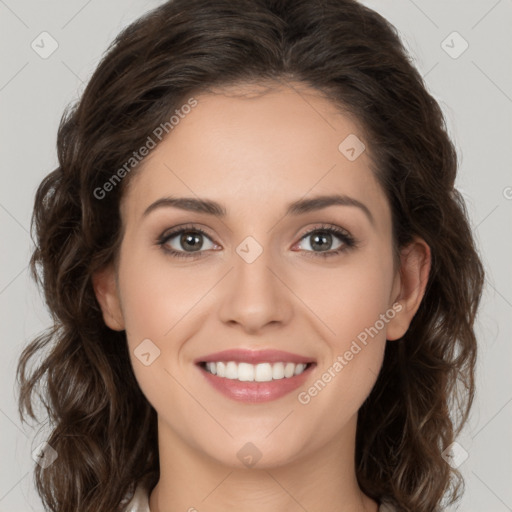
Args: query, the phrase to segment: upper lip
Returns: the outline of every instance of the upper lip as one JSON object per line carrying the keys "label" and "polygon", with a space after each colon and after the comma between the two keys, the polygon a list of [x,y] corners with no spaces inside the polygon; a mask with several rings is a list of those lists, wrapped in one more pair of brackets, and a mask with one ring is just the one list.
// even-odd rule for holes
{"label": "upper lip", "polygon": [[291,362],[297,364],[303,363],[303,364],[315,362],[314,359],[289,352],[270,349],[259,350],[243,349],[229,349],[197,358],[194,362],[196,363],[225,361],[244,362],[254,364],[267,362],[271,363],[280,362]]}

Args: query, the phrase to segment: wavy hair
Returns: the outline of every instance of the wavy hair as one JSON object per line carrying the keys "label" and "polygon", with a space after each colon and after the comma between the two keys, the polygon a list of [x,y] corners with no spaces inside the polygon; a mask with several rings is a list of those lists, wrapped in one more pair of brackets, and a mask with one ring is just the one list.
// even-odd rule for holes
{"label": "wavy hair", "polygon": [[[120,182],[112,182],[113,175],[192,94],[243,83],[301,83],[316,89],[359,123],[366,137],[373,171],[391,205],[395,254],[417,235],[431,246],[432,263],[425,295],[407,333],[399,340],[387,343],[382,370],[374,387],[359,412],[356,442],[356,474],[362,490],[375,500],[390,500],[399,511],[431,512],[459,499],[465,485],[461,474],[447,463],[441,453],[454,441],[468,418],[474,395],[477,347],[474,326],[485,274],[473,239],[464,200],[454,186],[459,161],[439,105],[431,96],[393,26],[379,14],[353,0],[174,0],[165,3],[133,22],[115,38],[90,79],[80,99],[66,108],[57,135],[58,167],[45,177],[36,191],[31,228],[35,234],[35,248],[30,261],[31,274],[42,291],[54,324],[26,346],[18,361],[19,410],[22,420],[38,418],[33,406],[40,400],[51,429],[47,441],[59,456],[47,469],[35,466],[35,483],[47,511],[62,512],[117,510],[139,481],[153,487],[160,477],[155,412],[138,387],[130,362],[125,333],[111,330],[105,325],[92,285],[92,274],[117,259],[123,235],[119,207],[121,197],[137,168],[136,164]],[[110,182],[107,198],[96,192]]]}

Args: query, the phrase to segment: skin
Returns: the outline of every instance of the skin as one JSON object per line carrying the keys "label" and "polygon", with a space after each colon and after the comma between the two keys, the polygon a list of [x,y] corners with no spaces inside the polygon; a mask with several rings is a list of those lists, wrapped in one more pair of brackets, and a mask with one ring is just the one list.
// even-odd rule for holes
{"label": "skin", "polygon": [[[391,211],[385,195],[370,170],[369,143],[355,123],[313,89],[298,84],[293,87],[280,85],[259,95],[246,85],[197,95],[198,104],[150,154],[134,176],[120,206],[125,230],[118,267],[108,267],[94,276],[94,287],[106,324],[115,331],[125,329],[135,375],[145,396],[158,413],[161,478],[149,497],[151,512],[190,510],[216,512],[243,507],[243,511],[311,511],[376,512],[379,504],[362,493],[355,477],[354,456],[357,412],[376,382],[386,343],[403,337],[422,299],[430,266],[430,247],[418,237],[402,251],[397,266],[393,267]],[[318,361],[305,386],[279,399],[261,404],[236,403],[209,386],[193,361],[200,356],[234,347],[286,350]],[[357,335],[376,322],[394,304],[402,307],[352,360],[306,405],[297,400],[298,391],[307,390],[350,346]],[[315,237],[302,234],[323,223],[346,229],[357,241],[357,246],[325,259],[313,247]],[[180,234],[167,242],[168,247],[194,254],[192,258],[172,258],[156,242],[161,234],[185,222],[203,228],[209,235],[202,239],[202,258],[180,243]],[[337,205],[295,216],[284,214],[288,202],[336,192],[365,203],[373,218],[373,224],[359,207]],[[207,198],[221,203],[228,211],[225,218],[169,207],[157,208],[145,217],[142,212],[155,201],[167,195]],[[358,136],[368,148],[352,162],[337,147],[350,133]],[[134,355],[135,348],[147,337],[160,349],[160,356],[146,367]],[[249,265],[235,250],[247,236],[252,236],[264,251]],[[249,441],[262,453],[255,466],[248,468],[236,454]],[[331,245],[324,246],[327,252],[344,245],[334,234]]]}

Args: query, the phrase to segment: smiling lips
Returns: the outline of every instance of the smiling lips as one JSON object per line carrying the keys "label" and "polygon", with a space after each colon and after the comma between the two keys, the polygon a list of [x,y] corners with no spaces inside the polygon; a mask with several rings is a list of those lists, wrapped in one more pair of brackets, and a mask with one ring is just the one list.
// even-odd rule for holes
{"label": "smiling lips", "polygon": [[195,361],[209,383],[216,389],[228,397],[235,400],[255,403],[273,400],[281,397],[289,393],[303,384],[312,369],[316,364],[315,360],[287,352],[272,350],[258,350],[233,349],[216,353],[200,358]]}

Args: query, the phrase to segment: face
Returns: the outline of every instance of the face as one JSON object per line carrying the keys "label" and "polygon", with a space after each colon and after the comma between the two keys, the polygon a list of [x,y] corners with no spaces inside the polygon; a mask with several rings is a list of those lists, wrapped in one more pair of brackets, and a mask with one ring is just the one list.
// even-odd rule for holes
{"label": "face", "polygon": [[[239,88],[196,96],[197,104],[150,154],[133,178],[120,206],[125,231],[117,273],[100,275],[94,284],[108,326],[126,331],[133,368],[141,389],[158,414],[160,435],[229,466],[242,466],[245,455],[260,457],[259,467],[269,467],[303,458],[336,442],[355,422],[358,410],[373,387],[381,367],[386,341],[402,337],[419,302],[418,295],[404,294],[403,274],[393,271],[391,211],[385,195],[370,170],[369,146],[359,128],[314,90],[298,86],[293,89],[281,87],[257,96]],[[217,203],[217,210],[200,206],[199,200]],[[190,198],[189,202],[162,202],[163,198]],[[331,200],[310,202],[325,195]]]}

